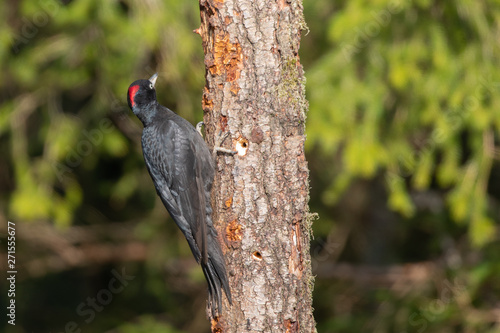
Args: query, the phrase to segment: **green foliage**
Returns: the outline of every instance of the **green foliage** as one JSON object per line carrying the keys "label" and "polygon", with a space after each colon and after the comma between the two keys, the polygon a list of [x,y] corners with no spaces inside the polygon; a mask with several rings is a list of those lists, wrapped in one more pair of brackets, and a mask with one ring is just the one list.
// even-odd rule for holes
{"label": "green foliage", "polygon": [[[494,1],[366,0],[304,0],[307,30],[302,37],[300,59],[306,70],[309,109],[306,126],[308,159],[311,170],[311,211],[320,213],[315,223],[311,262],[317,273],[314,298],[319,332],[499,332],[499,324],[491,319],[498,311],[500,290],[499,241],[500,170],[499,166],[500,94],[499,3]],[[198,296],[196,309],[203,307],[205,283],[200,271],[191,260],[190,251],[173,223],[165,223],[166,213],[157,198],[142,159],[140,145],[141,126],[126,105],[126,89],[132,81],[159,72],[158,88],[160,101],[194,123],[202,119],[201,98],[205,70],[201,39],[191,31],[199,26],[199,10],[197,1],[164,0],[160,1],[30,0],[0,2],[0,146],[3,153],[0,163],[0,205],[4,219],[24,223],[46,222],[60,229],[71,227],[105,226],[112,222],[133,224],[135,240],[148,245],[147,261],[137,265],[137,277],[124,294],[116,294],[114,300],[87,329],[94,331],[131,332],[176,332],[181,328],[194,327],[192,299]],[[85,289],[70,295],[77,300],[59,307],[71,310],[109,281],[109,276],[92,276],[96,271],[109,273],[109,267],[100,263],[69,277],[63,272],[46,273],[43,278],[25,278],[26,290],[36,290],[36,299],[56,301],[62,298],[60,287],[63,282],[68,289]],[[349,277],[323,277],[321,272],[337,262],[388,268],[387,276],[395,276],[390,265],[420,265],[423,276],[429,261],[435,269],[425,284],[404,280],[380,286],[378,279],[369,279],[371,272]],[[41,332],[58,331],[66,320],[82,319],[75,315],[55,319],[46,325],[57,307],[52,303],[46,305],[47,312],[40,312],[31,298],[20,295],[18,301],[27,310],[15,332],[34,331],[28,325]],[[288,60],[278,91],[280,98],[292,98],[287,87],[296,85],[295,59]],[[23,259],[40,252],[41,243],[22,243]],[[51,266],[53,257],[35,257],[26,267]],[[117,240],[110,236],[103,249]],[[205,327],[204,313],[196,315]],[[305,109],[306,101],[296,100]]]}
{"label": "green foliage", "polygon": [[[160,72],[159,88],[166,91],[160,95],[165,103],[192,120],[201,118],[199,94],[203,81],[203,57],[198,37],[191,32],[196,21],[197,5],[174,1],[158,2],[151,6],[142,2],[96,1],[73,1],[66,5],[54,0],[40,1],[23,1],[20,7],[17,27],[8,25],[8,10],[2,11],[0,54],[5,60],[2,64],[3,80],[0,84],[3,95],[0,105],[0,133],[9,138],[12,153],[11,162],[16,184],[8,206],[10,218],[24,221],[47,220],[62,226],[71,224],[77,209],[83,202],[82,180],[100,183],[93,173],[94,168],[102,168],[101,160],[116,159],[125,164],[140,158],[137,150],[130,154],[130,140],[116,126],[120,124],[138,133],[140,128],[128,112],[125,100],[126,89],[133,80],[149,76],[156,71]],[[134,193],[135,178],[132,173],[125,173],[113,182],[112,186],[99,193],[100,198],[128,201]],[[93,196],[97,193],[86,193]]]}
{"label": "green foliage", "polygon": [[[199,24],[199,9],[197,3],[173,0],[146,2],[137,1],[57,0],[27,0],[0,4],[0,65],[2,76],[0,83],[0,141],[4,161],[0,166],[0,205],[4,219],[24,224],[42,222],[52,224],[62,230],[72,226],[106,225],[111,222],[137,222],[137,238],[150,245],[153,252],[161,254],[161,260],[151,256],[154,264],[145,265],[155,272],[143,278],[156,287],[138,294],[147,301],[135,301],[136,307],[132,318],[119,314],[133,311],[110,310],[90,326],[91,331],[103,331],[111,328],[105,317],[132,320],[144,313],[169,310],[176,320],[169,321],[179,328],[187,320],[173,302],[172,287],[165,288],[163,265],[182,248],[182,257],[191,260],[191,255],[177,239],[177,229],[172,223],[158,233],[158,225],[164,225],[168,215],[163,209],[154,211],[156,194],[145,168],[140,147],[141,125],[127,107],[126,92],[130,82],[159,72],[158,88],[160,101],[194,123],[202,118],[201,102],[204,68],[200,37],[192,32]],[[119,332],[146,331],[177,332],[171,326],[154,322],[146,316],[133,324],[120,326]],[[40,332],[59,331],[65,321],[76,318],[55,318],[51,327],[42,324],[35,330]],[[27,251],[25,258],[39,251],[42,265],[47,261],[42,241],[42,248],[29,253],[30,246],[23,246]],[[51,299],[60,299],[58,289],[56,285],[47,288]],[[83,300],[94,293],[89,291],[80,296]],[[141,230],[152,230],[145,237],[141,237]],[[30,309],[32,302],[19,298]],[[36,323],[36,316],[23,316]],[[28,324],[20,319],[19,329]],[[102,247],[114,246],[115,239]],[[95,269],[108,270],[98,264]],[[117,303],[122,309],[128,305]],[[71,280],[77,285],[82,282]]]}
{"label": "green foliage", "polygon": [[405,216],[414,216],[416,210],[408,194],[414,191],[424,191],[435,188],[446,190],[448,209],[455,221],[468,223],[470,240],[477,246],[482,246],[491,241],[495,225],[487,192],[487,184],[495,154],[494,147],[499,130],[500,78],[500,48],[497,42],[499,5],[489,2],[452,1],[440,3],[428,1],[360,1],[337,1],[335,6],[338,10],[329,17],[325,42],[331,47],[317,58],[307,72],[310,109],[308,120],[308,148],[319,147],[322,153],[333,156],[338,153],[342,167],[338,179],[332,183],[329,197],[338,198],[346,186],[345,179],[368,178],[381,174],[386,178],[386,187],[389,192],[388,206]]}
{"label": "green foliage", "polygon": [[[318,320],[318,332],[499,332],[499,324],[487,319],[487,313],[499,297],[486,300],[485,295],[492,295],[491,286],[499,283],[497,272],[498,251],[500,182],[498,144],[500,137],[500,48],[498,42],[500,7],[497,2],[451,1],[326,1],[305,2],[306,19],[312,34],[303,38],[301,62],[306,66],[308,101],[307,146],[312,174],[312,211],[319,211],[320,219],[314,226],[316,239],[327,239],[312,246],[323,250],[315,260],[328,260],[373,265],[396,264],[429,261],[437,263],[430,283],[400,291],[393,290],[380,297],[376,276],[367,283],[357,283],[359,275],[374,274],[370,271],[352,276],[350,282],[317,278],[315,301],[316,315],[329,320]],[[456,286],[455,276],[463,277]],[[338,228],[331,228],[332,219]]]}

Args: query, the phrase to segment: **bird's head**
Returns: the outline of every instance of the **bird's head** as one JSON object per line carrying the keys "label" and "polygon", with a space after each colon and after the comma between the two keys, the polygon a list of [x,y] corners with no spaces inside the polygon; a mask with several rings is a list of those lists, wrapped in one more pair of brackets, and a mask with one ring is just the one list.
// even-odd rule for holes
{"label": "bird's head", "polygon": [[130,85],[128,89],[127,98],[128,104],[132,111],[142,120],[143,116],[148,116],[141,113],[147,112],[147,106],[157,101],[156,100],[155,84],[158,77],[157,73],[147,80],[143,79],[135,81]]}

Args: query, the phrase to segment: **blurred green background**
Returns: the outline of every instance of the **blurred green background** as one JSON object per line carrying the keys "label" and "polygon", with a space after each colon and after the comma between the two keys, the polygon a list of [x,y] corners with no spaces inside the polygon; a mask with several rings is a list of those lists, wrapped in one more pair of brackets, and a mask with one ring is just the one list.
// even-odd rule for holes
{"label": "blurred green background", "polygon": [[[500,332],[500,164],[500,1],[474,0],[435,1],[425,0],[304,0],[304,11],[308,29],[303,32],[300,53],[307,79],[307,95],[310,105],[307,123],[307,156],[311,172],[311,211],[319,213],[311,246],[313,272],[316,276],[314,307],[319,332]],[[135,1],[64,0],[0,1],[0,203],[2,271],[6,271],[7,221],[16,222],[16,263],[18,271],[16,290],[16,327],[0,321],[0,330],[14,333],[71,331],[127,333],[140,332],[208,332],[205,316],[206,283],[184,240],[156,196],[143,161],[140,145],[141,125],[126,105],[126,90],[131,82],[159,71],[158,92],[160,102],[194,123],[202,119],[201,102],[205,71],[200,37],[191,31],[199,26],[198,1],[161,0]],[[1,283],[0,307],[7,307],[7,284]]]}

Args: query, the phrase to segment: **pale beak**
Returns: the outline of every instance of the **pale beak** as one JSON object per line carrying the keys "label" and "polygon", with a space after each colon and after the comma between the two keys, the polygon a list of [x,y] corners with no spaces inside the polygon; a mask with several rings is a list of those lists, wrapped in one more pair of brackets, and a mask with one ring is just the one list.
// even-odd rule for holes
{"label": "pale beak", "polygon": [[156,81],[158,77],[158,73],[156,73],[150,77],[149,80],[152,84],[154,88]]}

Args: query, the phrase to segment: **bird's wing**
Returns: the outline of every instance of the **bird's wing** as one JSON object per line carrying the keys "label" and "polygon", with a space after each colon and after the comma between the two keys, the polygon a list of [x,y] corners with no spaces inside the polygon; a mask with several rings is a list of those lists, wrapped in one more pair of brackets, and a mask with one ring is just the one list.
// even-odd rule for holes
{"label": "bird's wing", "polygon": [[197,155],[197,148],[193,139],[193,134],[198,135],[193,128],[193,132],[188,131],[173,120],[168,120],[162,124],[158,124],[157,139],[158,145],[149,151],[144,153],[146,164],[155,184],[156,190],[169,213],[184,234],[197,261],[207,263],[206,236],[207,238],[206,200],[201,162]]}

